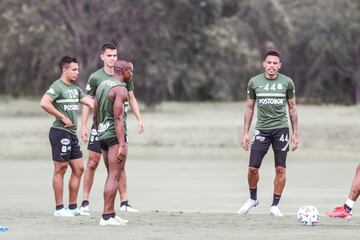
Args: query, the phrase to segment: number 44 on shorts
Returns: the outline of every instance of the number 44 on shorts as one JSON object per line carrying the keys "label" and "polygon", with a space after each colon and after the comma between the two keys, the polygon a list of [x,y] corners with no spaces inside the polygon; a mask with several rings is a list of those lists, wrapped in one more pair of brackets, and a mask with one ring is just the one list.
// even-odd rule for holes
{"label": "number 44 on shorts", "polygon": [[285,135],[285,139],[284,137],[284,134],[282,134],[279,140],[279,141],[284,142],[288,142],[289,141],[288,138],[288,134]]}

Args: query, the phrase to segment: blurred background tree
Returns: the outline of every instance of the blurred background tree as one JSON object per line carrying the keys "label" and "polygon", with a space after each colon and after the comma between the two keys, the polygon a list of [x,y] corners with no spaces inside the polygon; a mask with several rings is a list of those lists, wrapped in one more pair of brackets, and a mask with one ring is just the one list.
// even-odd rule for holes
{"label": "blurred background tree", "polygon": [[360,102],[360,2],[349,0],[272,0],[268,1],[252,0],[119,0],[4,0],[0,2],[0,94],[19,96],[31,95],[40,96],[59,75],[57,63],[61,56],[67,54],[76,56],[80,63],[81,73],[78,84],[84,88],[89,74],[101,66],[99,55],[100,46],[105,42],[113,42],[119,47],[119,56],[135,62],[135,74],[134,79],[137,97],[147,105],[154,105],[164,100],[185,101],[222,101],[245,100],[246,86],[250,77],[262,71],[261,64],[265,50],[272,47],[278,48],[282,52],[283,72],[292,78],[296,84],[299,100],[305,103],[325,103],[354,104]]}

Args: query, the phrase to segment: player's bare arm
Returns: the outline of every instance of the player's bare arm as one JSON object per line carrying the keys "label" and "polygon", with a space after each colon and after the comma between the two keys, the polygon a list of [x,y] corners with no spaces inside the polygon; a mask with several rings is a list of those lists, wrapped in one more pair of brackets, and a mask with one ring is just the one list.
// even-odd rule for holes
{"label": "player's bare arm", "polygon": [[94,105],[94,100],[93,98],[89,96],[87,96],[83,97],[81,100],[80,98],[80,103],[84,104],[82,105],[85,106],[86,106],[92,109],[93,109]]}
{"label": "player's bare arm", "polygon": [[249,150],[250,142],[249,130],[250,128],[254,112],[255,101],[254,99],[250,99],[248,98],[247,100],[244,117],[243,135],[242,142],[242,146],[245,151],[247,151]]}
{"label": "player's bare arm", "polygon": [[117,155],[116,160],[120,162],[126,160],[127,154],[127,146],[125,142],[124,135],[124,121],[123,117],[124,111],[124,107],[123,105],[126,100],[127,95],[127,91],[125,87],[121,86],[118,87],[114,87],[109,93],[110,98],[115,100],[114,101],[114,120],[116,135],[119,143],[119,147]]}
{"label": "player's bare arm", "polygon": [[[81,131],[81,137],[84,142],[87,143],[89,138],[88,133],[87,127],[87,123],[89,116],[90,111],[90,107],[86,105],[83,105],[82,110],[82,114]],[[90,98],[94,99],[94,97],[92,96],[87,96]]]}
{"label": "player's bare arm", "polygon": [[45,111],[59,119],[64,123],[66,128],[69,128],[73,126],[73,125],[70,119],[60,112],[53,106],[52,101],[53,101],[51,97],[49,95],[45,94],[42,98],[40,102],[40,105]]}
{"label": "player's bare arm", "polygon": [[144,124],[142,120],[140,111],[138,103],[133,91],[130,91],[128,92],[129,102],[131,109],[135,116],[138,121],[138,133],[140,134],[144,132]]}
{"label": "player's bare arm", "polygon": [[292,132],[291,143],[292,145],[291,150],[294,151],[297,149],[298,145],[298,118],[296,102],[295,97],[288,100],[289,114],[290,120],[292,127]]}

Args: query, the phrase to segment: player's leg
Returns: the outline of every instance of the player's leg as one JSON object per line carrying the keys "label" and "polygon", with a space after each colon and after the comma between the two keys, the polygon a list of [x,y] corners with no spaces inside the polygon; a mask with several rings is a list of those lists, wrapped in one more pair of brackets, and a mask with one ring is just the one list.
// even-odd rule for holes
{"label": "player's leg", "polygon": [[[69,210],[74,210],[76,214],[77,215],[81,213],[77,210],[77,199],[81,181],[81,179],[84,169],[83,159],[81,158],[76,158],[78,159],[73,159],[69,161],[69,164],[72,170],[69,180],[69,186],[68,184],[69,190]],[[91,215],[88,213],[84,213],[80,215]]]}
{"label": "player's leg", "polygon": [[55,198],[56,210],[59,210],[63,208],[64,207],[63,202],[63,191],[64,175],[66,171],[68,166],[68,162],[64,161],[54,161],[54,170],[52,184]]}
{"label": "player's leg", "polygon": [[70,158],[70,151],[69,147],[71,142],[71,137],[68,132],[60,129],[51,128],[49,132],[49,138],[51,146],[52,152],[52,157],[54,165],[54,171],[53,176],[52,183],[55,199],[56,208],[55,206],[54,216],[66,217],[70,217],[74,216],[73,214],[68,212],[64,207],[63,200],[64,176],[66,171],[68,167],[68,161]]}
{"label": "player's leg", "polygon": [[119,186],[119,182],[121,173],[121,169],[123,168],[125,161],[116,161],[116,157],[119,145],[118,143],[115,144],[108,147],[108,151],[103,151],[104,160],[106,159],[108,166],[108,177],[107,177],[104,189],[104,207],[102,217],[100,221],[100,225],[122,225],[126,223],[116,220],[115,207],[115,199]]}
{"label": "player's leg", "polygon": [[90,211],[89,204],[89,197],[90,193],[93,183],[96,169],[97,169],[101,156],[101,149],[96,130],[92,128],[91,132],[88,145],[89,155],[87,164],[85,170],[83,182],[83,200],[81,205],[81,209],[85,211]]}
{"label": "player's leg", "polygon": [[249,187],[250,197],[241,207],[238,212],[240,214],[247,214],[251,208],[258,206],[259,201],[257,197],[257,186],[259,179],[259,169],[261,165],[263,159],[267,152],[270,145],[270,140],[268,136],[268,131],[255,130],[254,137],[251,146],[250,158],[249,162],[248,175],[248,183]]}
{"label": "player's leg", "polygon": [[271,215],[279,217],[283,216],[278,206],[280,199],[285,186],[286,180],[286,165],[287,153],[289,149],[289,128],[282,128],[280,129],[275,129],[271,135],[272,147],[273,147],[275,162],[275,171],[274,186],[273,201],[270,210]]}
{"label": "player's leg", "polygon": [[358,165],[351,187],[350,191],[348,195],[348,199],[345,202],[343,206],[336,207],[333,211],[329,212],[325,212],[329,217],[344,218],[348,220],[351,220],[352,216],[351,212],[354,206],[356,201],[358,198],[360,194],[360,165]]}

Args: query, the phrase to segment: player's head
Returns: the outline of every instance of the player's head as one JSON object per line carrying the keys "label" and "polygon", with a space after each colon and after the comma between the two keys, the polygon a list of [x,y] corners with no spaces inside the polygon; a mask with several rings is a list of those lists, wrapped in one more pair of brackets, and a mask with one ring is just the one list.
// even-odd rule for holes
{"label": "player's head", "polygon": [[280,54],[280,52],[276,50],[270,50],[266,52],[265,57],[263,63],[263,65],[265,72],[266,77],[272,78],[277,76],[278,72],[281,67]]}
{"label": "player's head", "polygon": [[114,64],[117,59],[117,47],[112,43],[106,43],[102,45],[100,58],[104,63],[104,65],[111,68],[114,67]]}
{"label": "player's head", "polygon": [[123,77],[124,81],[128,81],[132,78],[134,69],[133,65],[131,62],[124,60],[117,60],[114,65],[114,76],[117,77]]}
{"label": "player's head", "polygon": [[73,81],[75,81],[77,78],[79,74],[79,67],[77,59],[74,57],[67,56],[63,56],[59,62],[59,65],[58,63],[61,73],[62,71],[62,77],[66,78],[66,80]]}

